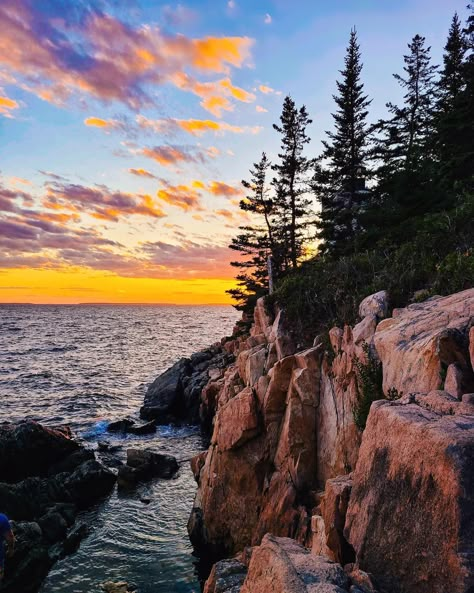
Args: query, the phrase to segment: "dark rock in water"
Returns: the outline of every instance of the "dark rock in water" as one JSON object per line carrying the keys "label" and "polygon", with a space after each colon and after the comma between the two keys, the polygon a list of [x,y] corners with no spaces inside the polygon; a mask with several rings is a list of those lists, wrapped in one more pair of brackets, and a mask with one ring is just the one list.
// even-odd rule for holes
{"label": "dark rock in water", "polygon": [[81,542],[88,534],[89,530],[88,526],[84,523],[80,523],[71,530],[66,539],[63,545],[64,554],[67,555],[74,553],[78,549]]}
{"label": "dark rock in water", "polygon": [[[6,560],[5,579],[2,590],[11,593],[33,593],[37,591],[53,563],[77,547],[79,534],[73,528],[68,536],[68,527],[73,525],[79,509],[86,508],[110,492],[116,480],[113,473],[94,459],[93,453],[71,440],[69,433],[48,429],[33,422],[23,422],[18,425],[6,424],[0,425],[0,508],[11,520],[17,542],[14,555]],[[19,439],[14,442],[15,434]]]}
{"label": "dark rock in water", "polygon": [[153,452],[148,450],[127,449],[127,464],[119,468],[118,477],[119,486],[124,487],[133,487],[140,482],[146,481],[155,478],[171,478],[175,475],[179,468],[177,460],[172,456]]}
{"label": "dark rock in water", "polygon": [[209,374],[211,370],[223,370],[226,366],[234,361],[235,357],[227,352],[219,345],[214,345],[207,349],[194,354],[189,358],[182,358],[170,368],[154,380],[149,387],[145,396],[144,404],[139,412],[143,419],[155,419],[159,422],[164,423],[176,421],[180,422],[199,423],[199,413],[200,397],[202,390],[209,380]]}
{"label": "dark rock in water", "polygon": [[140,426],[133,426],[129,428],[128,432],[132,434],[139,435],[153,434],[156,430],[157,423],[156,420],[152,420]]}
{"label": "dark rock in water", "polygon": [[65,539],[67,532],[67,524],[62,515],[54,511],[49,511],[38,520],[38,523],[46,539],[52,543]]}
{"label": "dark rock in water", "polygon": [[107,432],[120,432],[127,433],[133,427],[135,423],[133,420],[127,418],[122,420],[111,422],[107,427]]}
{"label": "dark rock in water", "polygon": [[50,472],[50,468],[63,461],[72,454],[81,450],[78,444],[65,434],[64,428],[60,431],[47,428],[33,421],[27,421],[17,424],[7,423],[0,425],[0,479],[4,482],[16,482],[30,476],[43,476]]}

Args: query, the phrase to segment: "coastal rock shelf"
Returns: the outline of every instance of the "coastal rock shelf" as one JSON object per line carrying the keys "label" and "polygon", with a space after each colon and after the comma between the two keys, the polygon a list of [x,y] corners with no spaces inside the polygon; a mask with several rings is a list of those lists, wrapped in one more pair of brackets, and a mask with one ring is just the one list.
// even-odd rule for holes
{"label": "coastal rock shelf", "polygon": [[28,420],[17,425],[5,423],[0,426],[0,467],[2,479],[0,483],[0,509],[11,518],[16,539],[15,553],[7,564],[3,591],[11,593],[26,593],[35,592],[55,561],[74,551],[87,533],[87,525],[74,523],[79,511],[87,508],[109,493],[115,484],[116,478],[112,472],[95,460],[93,453],[76,443],[67,429],[50,429]]}
{"label": "coastal rock shelf", "polygon": [[[331,328],[328,338],[317,336],[312,347],[301,349],[283,310],[270,315],[262,299],[257,302],[251,335],[237,337],[225,346],[237,359],[211,377],[201,394],[201,415],[212,429],[210,448],[191,462],[198,489],[188,528],[193,544],[204,553],[219,557],[239,555],[236,559],[217,563],[206,586],[206,592],[312,591],[415,593],[466,593],[474,591],[474,388],[473,360],[474,344],[474,289],[445,297],[435,297],[389,313],[389,295],[383,291],[364,300],[359,311],[361,319],[354,327]],[[380,364],[380,401],[372,404],[363,433],[355,416],[364,388],[359,370],[371,364]],[[326,583],[318,571],[324,564],[340,576]]]}

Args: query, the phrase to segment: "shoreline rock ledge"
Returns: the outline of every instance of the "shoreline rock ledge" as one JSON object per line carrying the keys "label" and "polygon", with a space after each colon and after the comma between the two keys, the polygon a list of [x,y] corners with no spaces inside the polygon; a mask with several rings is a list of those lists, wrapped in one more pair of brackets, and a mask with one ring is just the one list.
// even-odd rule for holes
{"label": "shoreline rock ledge", "polygon": [[16,542],[14,555],[6,563],[5,579],[1,588],[5,593],[33,593],[37,591],[52,565],[58,560],[75,551],[88,531],[87,524],[75,523],[78,511],[86,509],[111,491],[116,481],[115,474],[95,460],[94,453],[74,441],[69,429],[50,429],[32,421],[26,421],[16,424],[6,423],[0,424],[0,509],[11,519]]}
{"label": "shoreline rock ledge", "polygon": [[[195,457],[191,464],[198,488],[188,527],[191,540],[201,554],[224,560],[217,562],[206,585],[205,593],[322,593],[474,593],[474,288],[445,297],[436,297],[389,312],[389,296],[384,291],[364,300],[357,325],[330,329],[328,339],[316,336],[313,347],[299,350],[284,311],[269,316],[262,299],[258,301],[250,334],[225,345],[237,358],[208,381],[201,394],[201,414],[204,409],[213,432],[208,450]],[[363,433],[354,416],[368,387],[361,378],[360,369],[377,368],[377,385]]]}

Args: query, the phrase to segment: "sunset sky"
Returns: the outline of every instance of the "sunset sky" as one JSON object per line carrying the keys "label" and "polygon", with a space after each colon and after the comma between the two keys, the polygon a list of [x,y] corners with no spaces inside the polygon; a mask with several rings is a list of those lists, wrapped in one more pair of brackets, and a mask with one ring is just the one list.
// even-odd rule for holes
{"label": "sunset sky", "polygon": [[246,223],[237,205],[242,195],[240,182],[264,149],[274,161],[279,140],[271,125],[277,122],[284,96],[290,92],[298,105],[305,102],[312,119],[310,154],[317,155],[325,130],[331,129],[332,96],[351,27],[357,26],[364,64],[363,78],[372,101],[371,119],[385,116],[385,102],[401,98],[392,73],[401,71],[406,45],[415,33],[424,34],[438,63],[454,11],[465,17],[465,2],[456,0],[184,0],[179,4],[149,0],[0,0],[0,302],[70,303],[89,302],[225,303],[234,271],[228,264],[233,256],[227,246],[238,225]]}

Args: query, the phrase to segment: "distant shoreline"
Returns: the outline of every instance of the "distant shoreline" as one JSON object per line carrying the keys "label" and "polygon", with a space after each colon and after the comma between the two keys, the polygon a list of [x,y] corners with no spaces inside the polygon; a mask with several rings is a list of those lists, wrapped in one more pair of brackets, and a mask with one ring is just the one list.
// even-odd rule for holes
{"label": "distant shoreline", "polygon": [[89,306],[139,306],[143,307],[147,306],[152,307],[167,307],[171,306],[176,307],[196,307],[209,306],[230,307],[233,305],[229,303],[148,303],[124,303],[104,302],[68,303],[38,303],[24,302],[26,303],[18,302],[0,302],[0,306],[49,306],[47,307],[55,306],[66,307]]}

